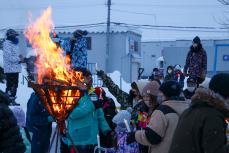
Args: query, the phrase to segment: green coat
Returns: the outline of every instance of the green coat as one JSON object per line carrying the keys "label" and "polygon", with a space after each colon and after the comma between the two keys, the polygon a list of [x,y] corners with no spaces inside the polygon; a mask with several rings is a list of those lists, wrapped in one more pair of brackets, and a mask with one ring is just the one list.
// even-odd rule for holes
{"label": "green coat", "polygon": [[111,94],[117,99],[117,102],[119,102],[121,106],[121,109],[126,109],[127,107],[131,107],[131,103],[129,101],[129,94],[119,88],[119,86],[114,83],[111,78],[104,73],[104,71],[100,70],[98,72],[97,70],[97,75],[101,78],[103,82],[108,89]]}
{"label": "green coat", "polygon": [[[104,133],[105,133],[110,130],[110,129],[104,117],[104,114],[102,109],[101,108],[96,110],[90,98],[86,93],[85,96],[81,97],[81,98],[77,107],[73,110],[68,119],[68,130],[71,137],[73,141],[74,145],[90,145],[97,144],[97,135],[99,132],[99,130]],[[71,145],[71,141],[68,141],[68,144]]]}

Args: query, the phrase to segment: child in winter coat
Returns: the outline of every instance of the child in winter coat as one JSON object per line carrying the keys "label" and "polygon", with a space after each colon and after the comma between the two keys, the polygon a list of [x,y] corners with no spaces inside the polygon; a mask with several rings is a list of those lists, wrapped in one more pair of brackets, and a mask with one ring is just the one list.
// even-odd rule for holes
{"label": "child in winter coat", "polygon": [[[108,124],[111,129],[112,132],[114,132],[115,126],[112,120],[117,113],[115,104],[112,98],[107,97],[105,92],[103,88],[99,87],[96,87],[94,93],[95,91],[95,93],[101,101],[102,103],[102,107],[104,114],[104,116]],[[109,136],[105,135],[100,132],[100,134],[101,146],[107,148],[113,147],[112,141],[112,137],[111,135]],[[109,134],[111,134],[110,132]]]}
{"label": "child in winter coat", "polygon": [[14,115],[17,120],[17,125],[19,126],[21,135],[22,135],[23,141],[26,147],[26,152],[24,153],[31,153],[31,137],[29,132],[25,125],[25,113],[21,107],[19,106],[10,106],[11,109]]}
{"label": "child in winter coat", "polygon": [[181,66],[178,64],[174,66],[175,80],[176,81],[178,82],[181,88],[182,90],[184,86],[184,82],[185,76],[181,69]]}
{"label": "child in winter coat", "polygon": [[[130,126],[130,122],[131,114],[126,110],[121,110],[113,119],[112,121],[117,125],[115,129],[117,141],[117,146],[114,152],[115,153],[139,153],[139,147],[137,143],[134,143],[127,145],[126,140],[128,133],[129,132],[124,121],[125,120],[126,120],[128,125]],[[130,128],[132,130],[134,129],[130,127]]]}
{"label": "child in winter coat", "polygon": [[164,81],[174,80],[175,79],[174,68],[173,66],[168,66],[167,69],[166,75]]}

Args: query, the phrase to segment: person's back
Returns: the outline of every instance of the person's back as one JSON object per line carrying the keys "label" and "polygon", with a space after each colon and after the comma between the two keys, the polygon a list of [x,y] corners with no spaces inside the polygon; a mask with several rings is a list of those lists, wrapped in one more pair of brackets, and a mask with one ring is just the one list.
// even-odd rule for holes
{"label": "person's back", "polygon": [[7,105],[7,101],[9,101],[8,97],[1,91],[0,92],[0,152],[3,153],[24,153],[25,151],[25,145],[24,145],[22,137],[20,133],[19,128],[17,125],[17,121],[12,112]]}
{"label": "person's back", "polygon": [[[201,106],[198,106],[195,108],[192,107],[188,109],[180,116],[180,120],[177,126],[176,131],[174,135],[176,136],[179,135],[179,137],[176,137],[172,140],[174,141],[178,144],[183,144],[181,145],[172,144],[170,153],[193,153],[193,152],[197,153],[201,153],[205,150],[205,146],[200,145],[201,143],[202,145],[203,141],[202,137],[213,136],[217,136],[219,134],[224,134],[222,133],[218,133],[216,130],[217,134],[209,135],[206,133],[204,133],[203,128],[205,129],[209,129],[210,131],[212,124],[224,124],[223,119],[224,121],[224,116],[219,112],[213,108],[209,106],[205,105]],[[212,145],[218,145],[218,143],[226,143],[226,140],[218,139],[216,137],[214,143],[213,141]],[[210,119],[211,117],[212,122],[209,122],[209,124],[205,126],[202,126],[205,124],[206,120]],[[219,123],[220,119],[223,122]],[[224,129],[222,129],[222,132],[225,132]],[[208,150],[210,151],[210,147]]]}
{"label": "person's back", "polygon": [[227,125],[225,119],[229,117],[228,103],[229,93],[229,74],[218,74],[213,77],[209,85],[210,89],[202,88],[198,88],[195,94],[192,98],[191,107],[184,112],[181,116],[174,134],[172,144],[169,153],[228,153],[228,148],[226,145],[226,131]]}
{"label": "person's back", "polygon": [[33,133],[32,137],[31,148],[31,153],[42,153],[47,152],[49,148],[50,140],[52,129],[52,119],[48,112],[46,110],[42,102],[41,102],[39,97],[34,93],[32,93],[29,100],[27,104],[26,121],[26,127],[27,127],[29,131]]}

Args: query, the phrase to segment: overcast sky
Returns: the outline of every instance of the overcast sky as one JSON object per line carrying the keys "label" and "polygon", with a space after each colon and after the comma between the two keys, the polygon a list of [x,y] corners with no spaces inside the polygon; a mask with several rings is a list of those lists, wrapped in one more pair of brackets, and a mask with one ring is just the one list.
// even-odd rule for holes
{"label": "overcast sky", "polygon": [[[202,27],[219,28],[223,27],[220,23],[224,22],[229,8],[221,4],[216,0],[138,0],[112,0],[111,13],[111,21],[138,25],[149,25],[170,26],[193,27]],[[0,0],[0,29],[9,28],[24,28],[28,20],[28,12],[32,13],[33,17],[37,17],[43,9],[47,8],[50,5],[53,9],[53,18],[56,26],[76,25],[106,22],[107,14],[106,0],[41,0],[37,1],[27,0]],[[193,38],[196,34],[203,38],[228,38],[229,33],[221,29],[196,29],[198,30],[188,29],[160,28],[153,28],[147,29],[142,27],[130,27],[134,30],[140,31],[142,34],[142,38],[144,41],[149,40],[181,39],[188,39]],[[202,32],[207,30],[209,32]]]}

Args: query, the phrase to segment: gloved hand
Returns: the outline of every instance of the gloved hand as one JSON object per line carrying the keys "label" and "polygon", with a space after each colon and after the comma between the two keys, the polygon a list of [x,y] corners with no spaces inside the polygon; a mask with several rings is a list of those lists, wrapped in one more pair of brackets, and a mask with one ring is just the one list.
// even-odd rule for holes
{"label": "gloved hand", "polygon": [[68,137],[67,139],[66,135],[62,134],[60,135],[60,139],[63,143],[67,145],[68,143]]}
{"label": "gloved hand", "polygon": [[135,132],[130,132],[129,134],[128,132],[127,139],[126,138],[127,145],[128,145],[134,142],[135,140],[136,142],[135,137]]}
{"label": "gloved hand", "polygon": [[96,74],[100,77],[104,74],[104,71],[102,70],[98,70],[97,72],[96,70]]}
{"label": "gloved hand", "polygon": [[103,107],[103,103],[102,100],[98,99],[100,100],[94,101],[92,101],[94,105],[95,109],[98,109]]}
{"label": "gloved hand", "polygon": [[48,116],[47,120],[49,121],[47,122],[55,122],[55,120],[52,116]]}

